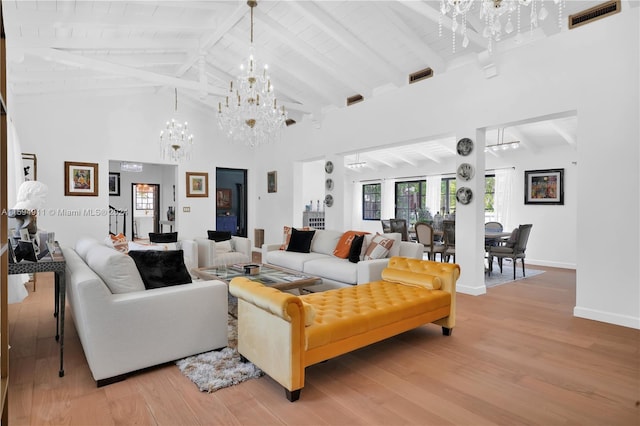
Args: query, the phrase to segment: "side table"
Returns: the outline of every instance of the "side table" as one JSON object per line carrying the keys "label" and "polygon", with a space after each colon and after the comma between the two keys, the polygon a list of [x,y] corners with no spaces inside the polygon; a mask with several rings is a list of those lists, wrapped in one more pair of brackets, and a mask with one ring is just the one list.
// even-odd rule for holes
{"label": "side table", "polygon": [[36,262],[23,261],[18,263],[8,263],[9,274],[34,274],[40,272],[55,272],[55,294],[54,317],[56,317],[56,339],[59,343],[60,353],[60,362],[59,377],[64,377],[63,358],[64,336],[65,307],[66,303],[65,299],[66,291],[65,279],[66,261],[59,245],[56,241],[55,246],[55,252]]}

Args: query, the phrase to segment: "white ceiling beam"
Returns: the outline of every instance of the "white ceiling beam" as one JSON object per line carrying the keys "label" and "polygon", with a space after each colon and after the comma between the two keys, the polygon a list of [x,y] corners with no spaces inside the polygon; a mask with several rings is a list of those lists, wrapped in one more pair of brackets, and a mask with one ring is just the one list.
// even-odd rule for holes
{"label": "white ceiling beam", "polygon": [[89,37],[58,38],[25,36],[15,39],[8,40],[7,44],[14,48],[48,48],[72,50],[125,50],[129,51],[136,50],[181,51],[198,51],[200,41],[196,38],[165,38],[161,39],[146,37],[131,37],[119,39],[113,38]]}
{"label": "white ceiling beam", "polygon": [[320,70],[331,76],[335,80],[351,90],[354,93],[362,94],[365,98],[371,93],[371,89],[361,82],[361,79],[351,75],[343,65],[335,63],[325,56],[317,51],[314,47],[303,41],[295,34],[278,22],[267,15],[256,10],[259,16],[259,21],[266,24],[264,27],[269,35],[279,39],[300,55],[312,63]]}
{"label": "white ceiling beam", "polygon": [[[414,32],[409,29],[407,25],[398,14],[398,7],[397,3],[383,3],[373,2],[372,4],[382,13],[387,21],[394,26],[396,32],[394,36],[401,40],[403,44],[409,47],[417,57],[419,57],[424,64],[435,70],[444,70],[445,66],[445,60],[439,55],[427,44],[423,42]],[[405,81],[408,81],[408,76],[405,76]]]}
{"label": "white ceiling beam", "polygon": [[[540,151],[538,146],[532,141],[526,138],[518,129],[512,127],[508,129],[508,133],[514,137],[515,139],[520,141],[520,145],[526,148],[534,154],[538,153]],[[509,140],[505,142],[510,142]]]}
{"label": "white ceiling beam", "polygon": [[121,79],[99,80],[91,79],[91,83],[84,83],[81,81],[73,81],[68,84],[52,84],[47,82],[34,84],[10,83],[12,91],[15,95],[32,95],[53,94],[62,93],[67,94],[73,92],[100,91],[104,91],[124,89],[135,89],[151,87],[156,87],[156,83],[141,81],[133,81],[129,79]]}
{"label": "white ceiling beam", "polygon": [[324,32],[328,34],[342,46],[356,56],[360,58],[366,63],[371,65],[369,69],[383,71],[383,75],[391,82],[397,86],[403,86],[406,82],[406,77],[403,72],[392,64],[382,55],[342,25],[336,18],[319,6],[320,2],[289,2],[287,5],[301,14]]}
{"label": "white ceiling beam", "polygon": [[557,125],[554,121],[550,121],[549,124],[552,129],[557,132],[560,137],[568,144],[573,147],[577,147],[577,142],[575,138],[570,134],[566,131]]}
{"label": "white ceiling beam", "polygon": [[91,69],[101,73],[121,75],[140,79],[144,81],[153,82],[158,85],[202,91],[203,90],[215,95],[222,96],[221,90],[208,84],[205,88],[200,82],[194,81],[190,81],[138,69],[115,64],[108,62],[99,60],[54,49],[26,49],[25,53],[68,65],[77,67],[83,69]]}
{"label": "white ceiling beam", "polygon": [[[422,16],[437,24],[441,20],[443,29],[451,30],[452,24],[452,19],[446,15],[441,17],[438,9],[432,7],[425,2],[419,1],[407,1],[395,0],[400,4],[412,10]],[[481,35],[469,28],[467,28],[467,35],[471,44],[472,44],[483,49],[488,49],[488,40]],[[462,25],[458,25],[457,34],[462,34]],[[439,7],[439,2],[432,2],[431,3]]]}
{"label": "white ceiling beam", "polygon": [[439,164],[442,163],[442,159],[439,158],[433,155],[427,154],[428,153],[421,151],[423,150],[418,150],[417,153],[418,154],[423,157],[431,161]]}
{"label": "white ceiling beam", "polygon": [[409,160],[408,158],[404,156],[399,154],[395,151],[390,151],[386,154],[397,159],[414,167],[418,164],[414,161]]}
{"label": "white ceiling beam", "polygon": [[215,31],[205,36],[201,37],[199,41],[198,52],[190,57],[179,69],[176,74],[176,77],[180,77],[186,73],[197,61],[201,55],[209,50],[213,46],[220,41],[225,34],[238,24],[238,23],[247,12],[247,6],[244,3],[235,9],[230,16],[223,21],[220,25],[218,25]]}

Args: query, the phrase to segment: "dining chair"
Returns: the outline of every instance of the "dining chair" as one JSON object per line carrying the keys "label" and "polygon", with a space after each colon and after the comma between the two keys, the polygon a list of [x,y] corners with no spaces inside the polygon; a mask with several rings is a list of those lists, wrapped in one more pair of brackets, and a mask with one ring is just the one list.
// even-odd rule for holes
{"label": "dining chair", "polygon": [[444,244],[446,248],[444,253],[445,257],[445,262],[448,262],[450,257],[453,257],[453,261],[455,264],[455,221],[451,220],[443,220],[443,236]]}
{"label": "dining chair", "polygon": [[[498,232],[502,232],[504,228],[500,222],[493,221],[485,222],[485,231]],[[490,247],[499,245],[499,241],[494,238],[489,239],[485,238],[485,250],[487,253]]]}
{"label": "dining chair", "polygon": [[525,277],[525,256],[526,248],[532,227],[532,224],[521,224],[518,228],[514,229],[511,236],[504,245],[494,246],[490,247],[488,252],[489,274],[490,275],[492,271],[493,261],[493,257],[497,257],[501,272],[502,274],[503,259],[506,258],[512,259],[513,263],[513,279],[516,280],[516,263],[517,259],[521,259],[523,275]]}
{"label": "dining chair", "polygon": [[395,219],[389,219],[390,223],[390,232],[395,233],[395,232],[400,233],[402,237],[402,241],[409,241],[409,237],[407,223],[406,219],[399,219],[393,218]]}
{"label": "dining chair", "polygon": [[390,233],[391,231],[390,220],[386,219],[381,219],[381,222],[383,233]]}
{"label": "dining chair", "polygon": [[436,242],[434,238],[434,230],[432,226],[424,222],[418,222],[414,225],[417,242],[424,245],[423,252],[427,254],[429,260],[436,261],[435,257],[439,252],[442,261],[446,247],[444,244]]}

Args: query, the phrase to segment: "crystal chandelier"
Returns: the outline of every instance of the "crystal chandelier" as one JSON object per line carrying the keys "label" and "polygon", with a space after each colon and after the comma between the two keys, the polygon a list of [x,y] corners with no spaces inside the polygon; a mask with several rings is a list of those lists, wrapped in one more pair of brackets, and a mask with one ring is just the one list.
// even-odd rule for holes
{"label": "crystal chandelier", "polygon": [[268,74],[266,65],[259,72],[258,63],[254,56],[253,35],[253,8],[257,6],[257,1],[250,0],[246,2],[251,10],[251,41],[249,55],[246,68],[241,66],[243,74],[238,77],[235,83],[231,81],[229,88],[229,94],[226,98],[224,103],[219,102],[218,109],[218,123],[220,127],[230,137],[237,140],[243,140],[252,147],[273,140],[285,124],[287,116],[284,106],[278,107],[273,85]]}
{"label": "crystal chandelier", "polygon": [[180,161],[185,158],[189,160],[193,144],[193,134],[188,134],[188,122],[181,123],[175,118],[178,113],[177,88],[175,90],[175,105],[174,118],[166,122],[166,128],[160,131],[160,138],[161,158],[164,160],[170,160],[176,162]]}
{"label": "crystal chandelier", "polygon": [[[547,19],[548,13],[545,7],[545,0],[440,0],[440,10],[439,35],[442,36],[442,17],[449,14],[453,22],[451,28],[453,35],[453,50],[455,54],[456,44],[456,31],[461,24],[462,47],[466,48],[470,42],[467,33],[467,14],[476,3],[480,3],[480,19],[485,22],[482,36],[489,39],[488,50],[491,54],[493,47],[493,43],[501,40],[503,32],[510,35],[514,30],[514,25],[512,21],[512,13],[516,13],[517,34],[520,35],[521,21],[521,6],[527,7],[529,11],[529,20],[531,32],[538,27],[539,22]],[[553,1],[558,7],[558,26],[562,28],[562,11],[565,0],[546,0]],[[506,21],[503,26],[502,18],[506,15]]]}

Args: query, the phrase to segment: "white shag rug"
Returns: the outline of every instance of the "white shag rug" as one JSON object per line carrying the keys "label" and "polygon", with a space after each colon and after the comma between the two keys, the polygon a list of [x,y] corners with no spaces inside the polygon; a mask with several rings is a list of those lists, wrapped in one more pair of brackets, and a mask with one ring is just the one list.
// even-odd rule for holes
{"label": "white shag rug", "polygon": [[176,364],[182,373],[196,384],[200,391],[209,392],[214,392],[220,389],[238,384],[250,379],[261,377],[264,373],[253,364],[249,362],[243,363],[237,349],[237,321],[233,316],[229,315],[228,327],[229,337],[229,346],[221,350],[213,351],[189,357],[176,361]]}

